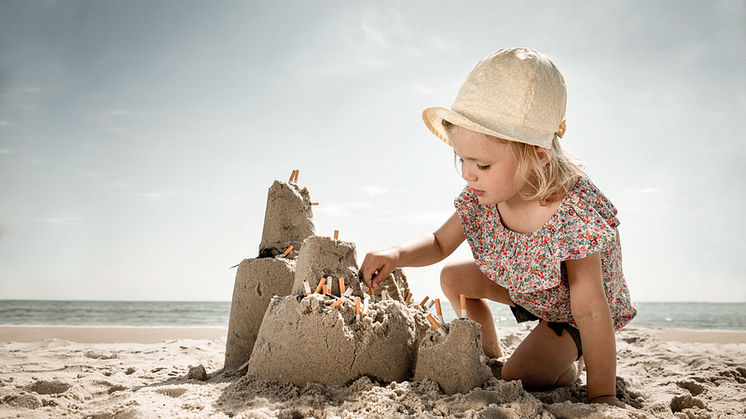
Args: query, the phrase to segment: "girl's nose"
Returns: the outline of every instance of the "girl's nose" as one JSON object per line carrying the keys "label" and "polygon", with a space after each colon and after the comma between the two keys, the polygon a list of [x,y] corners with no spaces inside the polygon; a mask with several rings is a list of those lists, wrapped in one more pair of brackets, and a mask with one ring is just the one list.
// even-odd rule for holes
{"label": "girl's nose", "polygon": [[477,180],[477,177],[472,167],[470,167],[471,165],[464,163],[461,168],[461,175],[464,180],[469,181],[473,181]]}

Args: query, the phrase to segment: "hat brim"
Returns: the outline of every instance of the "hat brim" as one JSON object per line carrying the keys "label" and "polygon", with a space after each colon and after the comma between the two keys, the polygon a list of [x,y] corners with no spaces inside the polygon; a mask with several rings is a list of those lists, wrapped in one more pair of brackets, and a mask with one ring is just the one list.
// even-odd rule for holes
{"label": "hat brim", "polygon": [[503,140],[523,143],[540,146],[546,148],[551,148],[551,144],[554,134],[546,133],[526,127],[507,124],[501,124],[502,132],[487,128],[458,113],[448,108],[438,106],[434,107],[429,107],[424,110],[422,116],[424,122],[430,131],[447,144],[452,146],[445,128],[443,125],[443,119],[453,124],[469,130],[498,138]]}

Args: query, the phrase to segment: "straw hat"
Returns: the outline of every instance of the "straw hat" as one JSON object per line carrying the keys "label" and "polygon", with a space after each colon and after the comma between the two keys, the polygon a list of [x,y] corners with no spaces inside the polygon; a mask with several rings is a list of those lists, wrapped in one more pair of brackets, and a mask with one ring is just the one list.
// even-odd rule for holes
{"label": "straw hat", "polygon": [[451,145],[442,122],[444,120],[470,130],[508,140],[550,148],[554,135],[563,136],[565,130],[566,90],[563,76],[551,60],[535,50],[526,48],[506,48],[493,53],[477,64],[464,81],[450,109],[442,107],[428,107],[423,112],[423,119],[428,128],[447,144]]}

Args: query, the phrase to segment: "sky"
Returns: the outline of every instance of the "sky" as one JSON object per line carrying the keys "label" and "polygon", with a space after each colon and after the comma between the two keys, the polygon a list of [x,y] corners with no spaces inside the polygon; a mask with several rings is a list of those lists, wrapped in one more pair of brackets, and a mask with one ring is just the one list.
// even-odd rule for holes
{"label": "sky", "polygon": [[[742,219],[746,200],[746,2],[741,0],[685,1],[222,1],[46,1],[4,0],[0,2],[0,299],[231,301],[236,263],[258,255],[268,188],[276,178],[287,182],[293,169],[299,169],[299,186],[308,187],[322,236],[339,229],[340,239],[356,243],[359,263],[365,254],[434,231],[453,211],[453,199],[465,184],[453,167],[453,150],[429,133],[420,115],[427,105],[450,106],[464,77],[479,60],[502,47],[533,47],[550,57],[564,74],[568,89],[567,130],[562,146],[585,162],[587,174],[618,208],[626,278],[634,301],[746,302],[746,224]],[[438,281],[441,264],[425,268],[404,268],[415,296],[442,297]],[[451,258],[471,257],[465,243]]]}

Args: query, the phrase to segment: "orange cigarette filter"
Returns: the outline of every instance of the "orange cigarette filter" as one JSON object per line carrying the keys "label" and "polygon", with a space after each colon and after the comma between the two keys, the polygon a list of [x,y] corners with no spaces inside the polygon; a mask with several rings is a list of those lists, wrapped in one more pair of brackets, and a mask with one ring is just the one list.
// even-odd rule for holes
{"label": "orange cigarette filter", "polygon": [[405,299],[405,303],[409,303],[412,297],[412,293],[410,292]]}
{"label": "orange cigarette filter", "polygon": [[292,182],[295,176],[296,172],[297,171],[293,170],[289,179],[288,182]]}
{"label": "orange cigarette filter", "polygon": [[424,308],[424,304],[429,300],[429,296],[427,296],[421,301],[420,306],[423,306]]}
{"label": "orange cigarette filter", "polygon": [[428,320],[436,329],[440,329],[440,324],[435,320],[431,314],[427,314],[427,316],[426,316]]}
{"label": "orange cigarette filter", "polygon": [[369,287],[369,293],[372,297],[374,294],[374,289],[373,287]]}
{"label": "orange cigarette filter", "polygon": [[461,316],[462,318],[466,318],[467,317],[466,302],[465,294],[461,294],[460,297],[461,312]]}
{"label": "orange cigarette filter", "polygon": [[290,245],[283,254],[284,258],[285,257],[293,250],[293,246],[291,245]]}
{"label": "orange cigarette filter", "polygon": [[323,290],[324,284],[325,286],[326,278],[322,278],[319,283],[315,290],[315,293],[318,293]]}
{"label": "orange cigarette filter", "polygon": [[339,234],[339,230],[334,230],[334,236],[333,236],[335,240],[338,240]]}
{"label": "orange cigarette filter", "polygon": [[344,282],[344,278],[342,277],[341,276],[338,280],[339,284],[340,294],[340,296],[344,294],[345,290]]}
{"label": "orange cigarette filter", "polygon": [[340,306],[343,302],[343,300],[341,298],[333,302],[330,307],[335,307]]}
{"label": "orange cigarette filter", "polygon": [[320,204],[317,202],[312,202],[311,204],[312,206],[316,206]]}
{"label": "orange cigarette filter", "polygon": [[323,284],[323,289],[322,287],[323,294],[328,294],[329,292],[329,291],[326,284]]}
{"label": "orange cigarette filter", "polygon": [[435,299],[436,313],[438,316],[442,316],[442,313],[440,301],[439,299]]}
{"label": "orange cigarette filter", "polygon": [[360,315],[361,313],[360,297],[355,297],[356,315]]}

